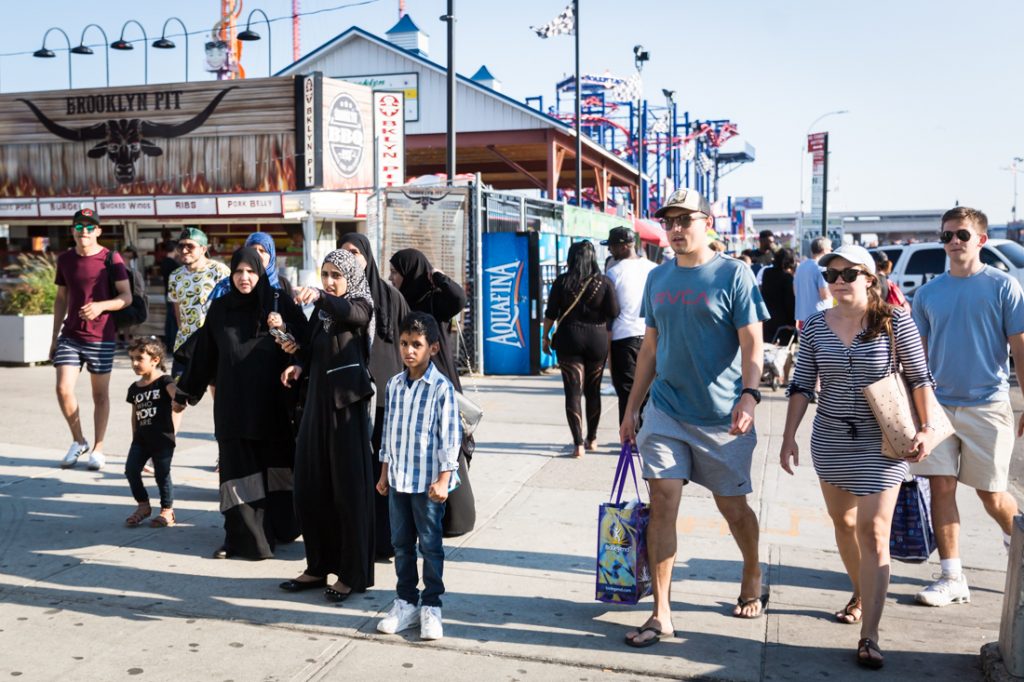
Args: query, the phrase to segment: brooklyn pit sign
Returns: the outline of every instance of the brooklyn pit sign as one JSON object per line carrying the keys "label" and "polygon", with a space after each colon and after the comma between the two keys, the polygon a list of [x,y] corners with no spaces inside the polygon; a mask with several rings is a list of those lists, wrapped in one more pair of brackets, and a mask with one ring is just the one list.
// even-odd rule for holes
{"label": "brooklyn pit sign", "polygon": [[0,95],[0,197],[151,195],[293,191],[306,188],[345,189],[367,188],[373,186],[372,95],[368,88],[311,74],[307,76],[109,88],[95,91],[71,90]]}

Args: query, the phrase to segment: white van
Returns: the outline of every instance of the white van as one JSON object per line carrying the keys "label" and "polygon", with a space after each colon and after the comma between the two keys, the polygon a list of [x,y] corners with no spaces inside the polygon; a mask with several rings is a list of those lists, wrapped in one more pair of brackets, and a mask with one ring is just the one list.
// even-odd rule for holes
{"label": "white van", "polygon": [[[933,242],[907,245],[887,245],[870,250],[884,252],[893,264],[893,270],[890,279],[895,282],[910,300],[917,288],[936,276],[949,270],[948,259],[941,243]],[[1003,239],[989,239],[982,248],[981,261],[1015,277],[1024,287],[1024,247],[1014,241]]]}

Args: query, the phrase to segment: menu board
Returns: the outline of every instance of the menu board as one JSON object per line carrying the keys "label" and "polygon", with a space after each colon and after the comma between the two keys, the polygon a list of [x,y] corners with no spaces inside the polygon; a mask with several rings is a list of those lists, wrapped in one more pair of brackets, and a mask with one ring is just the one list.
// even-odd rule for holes
{"label": "menu board", "polygon": [[444,188],[391,189],[384,193],[384,221],[382,235],[382,260],[387,260],[397,251],[409,248],[417,249],[424,254],[436,270],[441,271],[460,284],[464,283],[468,255],[466,251],[466,233],[469,204],[469,190],[465,188]]}

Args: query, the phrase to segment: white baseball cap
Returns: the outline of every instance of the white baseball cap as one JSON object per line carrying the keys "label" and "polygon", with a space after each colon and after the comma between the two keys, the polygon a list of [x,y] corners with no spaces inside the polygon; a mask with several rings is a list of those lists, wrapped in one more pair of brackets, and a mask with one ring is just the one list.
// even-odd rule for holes
{"label": "white baseball cap", "polygon": [[823,267],[827,267],[830,262],[836,258],[842,258],[857,265],[861,265],[872,275],[876,274],[876,268],[874,259],[868,250],[861,246],[850,244],[845,244],[830,253],[824,255],[818,260],[818,264]]}

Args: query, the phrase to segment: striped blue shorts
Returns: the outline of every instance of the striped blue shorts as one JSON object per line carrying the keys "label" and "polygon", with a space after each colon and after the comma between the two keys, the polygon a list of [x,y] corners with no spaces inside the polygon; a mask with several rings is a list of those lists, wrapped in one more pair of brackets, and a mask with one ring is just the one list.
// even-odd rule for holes
{"label": "striped blue shorts", "polygon": [[107,374],[111,372],[115,350],[115,342],[80,342],[61,336],[58,340],[55,354],[53,360],[53,366],[76,366],[80,368],[85,365],[90,374]]}

